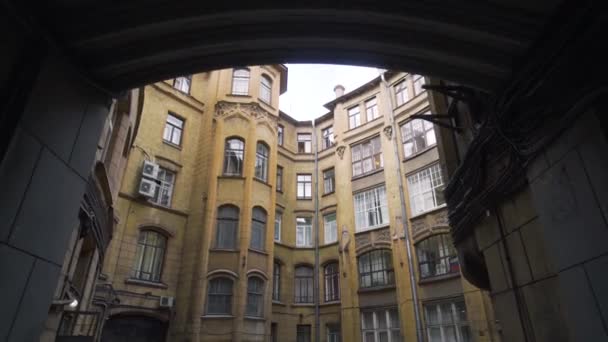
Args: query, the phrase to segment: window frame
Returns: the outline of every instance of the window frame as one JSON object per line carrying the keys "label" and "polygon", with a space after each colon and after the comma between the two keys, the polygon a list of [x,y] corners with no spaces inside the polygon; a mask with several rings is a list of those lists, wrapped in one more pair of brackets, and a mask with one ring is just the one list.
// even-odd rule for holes
{"label": "window frame", "polygon": [[[381,341],[380,334],[385,333],[387,337],[386,341],[391,342],[398,342],[403,341],[401,333],[399,312],[397,307],[384,307],[386,308],[366,309],[361,310],[361,329],[363,342],[368,340],[369,333],[372,333],[374,342]],[[372,328],[368,327],[365,319],[367,314],[372,314]],[[382,329],[379,319],[379,314],[384,316],[385,327]],[[391,317],[391,312],[395,312],[397,318]],[[396,331],[398,335],[397,338],[393,336]],[[397,327],[393,327],[393,323],[397,323]]]}
{"label": "window frame", "polygon": [[[417,118],[417,119],[408,120],[402,123],[399,127],[401,136],[404,158],[406,159],[414,157],[434,147],[437,143],[437,139],[434,124],[425,120]],[[415,125],[422,127],[422,134],[416,135],[415,129]],[[424,141],[424,147],[418,147],[418,142],[421,136]],[[412,144],[411,153],[408,153],[409,148],[405,144]],[[430,114],[430,110],[421,114],[427,115]]]}
{"label": "window frame", "polygon": [[[418,266],[420,280],[429,279],[460,273],[460,268],[457,251],[454,247],[448,233],[437,234],[432,235],[416,243],[415,246]],[[430,250],[437,246],[439,250]],[[433,253],[436,256],[428,256]],[[443,271],[436,271],[439,269],[443,269]],[[433,267],[434,271],[430,271]]]}
{"label": "window frame", "polygon": [[[385,183],[374,187],[359,191],[353,194],[353,200],[355,219],[355,232],[361,232],[366,231],[389,225],[390,221],[388,205],[388,201],[386,195],[386,188]],[[375,224],[371,224],[371,219],[374,219],[378,222]],[[372,201],[373,206],[368,205],[368,201]]]}
{"label": "window frame", "polygon": [[[262,141],[258,141],[256,144],[256,156],[254,170],[254,177],[257,179],[266,183],[268,182],[268,176],[270,153],[270,147],[266,143]],[[262,148],[262,151],[259,149]],[[265,154],[263,153],[265,150]]]}
{"label": "window frame", "polygon": [[311,339],[312,329],[310,324],[297,324],[296,338],[296,342],[309,342],[313,341]]}
{"label": "window frame", "polygon": [[277,137],[279,147],[284,145],[284,126],[282,125],[278,125],[277,132]]}
{"label": "window frame", "polygon": [[[458,298],[453,298],[448,300],[436,301],[428,303],[423,303],[424,318],[427,337],[429,342],[437,340],[431,339],[431,329],[439,329],[440,335],[440,342],[447,341],[445,331],[447,327],[453,327],[453,331],[455,332],[456,342],[473,342],[473,338],[468,339],[468,340],[463,337],[462,329],[467,328],[469,337],[471,337],[471,327],[468,315],[466,303],[463,297]],[[429,318],[429,309],[432,308],[436,310],[437,318],[437,323],[433,324]],[[447,304],[449,306],[450,312],[448,313],[449,317],[449,321],[443,318],[445,314],[442,307]],[[459,309],[456,305],[462,304],[461,308],[463,308],[466,316],[466,320],[462,320],[461,314],[457,313]],[[461,309],[459,313],[463,313]]]}
{"label": "window frame", "polygon": [[[268,75],[264,74],[262,74],[260,78],[260,95],[259,93],[260,100],[269,105],[272,103],[272,90],[273,80]],[[266,95],[267,93],[267,97],[266,99]],[[263,82],[266,81],[267,83]]]}
{"label": "window frame", "polygon": [[[133,279],[157,283],[161,283],[168,244],[168,236],[153,229],[141,229],[138,235],[136,245],[135,261],[131,275]],[[148,272],[144,271],[144,265],[148,263],[146,260],[146,256],[151,257],[150,265],[153,269]],[[151,234],[154,235],[158,245],[153,245],[148,242],[148,238]],[[142,274],[144,273],[149,274],[147,279]],[[146,251],[151,250],[150,254]]]}
{"label": "window frame", "polygon": [[418,96],[426,91],[427,90],[421,87],[426,84],[426,80],[424,76],[422,75],[417,74],[413,74],[412,77],[413,84],[414,96]]}
{"label": "window frame", "polygon": [[[264,296],[265,280],[258,276],[253,275],[248,277],[247,282],[247,295],[245,309],[245,316],[252,317],[264,317]],[[259,283],[256,288],[252,289],[251,287],[252,281],[260,282]],[[255,310],[251,310],[253,304],[256,304]],[[254,299],[256,303],[252,303]]]}
{"label": "window frame", "polygon": [[[296,248],[308,248],[313,247],[313,240],[312,236],[314,227],[313,226],[312,218],[310,217],[300,216],[302,217],[296,217]],[[300,244],[298,236],[300,233],[301,229],[302,239]],[[302,218],[304,221],[302,224],[300,221]],[[307,239],[308,236],[308,241]]]}
{"label": "window frame", "polygon": [[335,168],[332,167],[325,170],[323,170],[323,181],[324,195],[327,195],[335,192]]}
{"label": "window frame", "polygon": [[[238,234],[239,230],[240,212],[240,207],[230,204],[225,204],[218,207],[217,210],[215,238],[215,243],[214,248],[218,249],[222,249],[233,250],[237,249]],[[224,240],[226,241],[230,241],[230,246],[226,245],[220,244],[220,221],[227,223],[231,223],[233,225],[234,231],[228,233],[232,233],[232,240]],[[226,216],[224,217],[220,217],[222,209],[236,209],[236,218]]]}
{"label": "window frame", "polygon": [[[173,171],[159,166],[159,170],[157,176],[157,182],[159,182],[155,192],[154,196],[148,199],[148,201],[155,204],[160,206],[169,208],[171,207],[172,199],[176,181],[177,173]],[[162,195],[162,191],[166,189],[167,193],[167,202],[163,204]],[[172,174],[171,182],[166,181],[167,174]],[[165,179],[161,179],[161,171],[164,178]]]}
{"label": "window frame", "polygon": [[339,323],[327,323],[326,325],[327,337],[327,342],[341,342],[341,328]]}
{"label": "window frame", "polygon": [[[175,146],[182,146],[183,137],[185,126],[185,122],[186,120],[182,117],[173,112],[169,111],[166,118],[162,138],[165,143]],[[173,140],[175,132],[179,132],[178,141],[176,142]],[[181,128],[178,124],[170,122],[171,119],[181,123]],[[167,139],[168,128],[169,130],[169,134]]]}
{"label": "window frame", "polygon": [[[267,226],[268,216],[267,212],[264,208],[259,206],[256,206],[252,208],[251,234],[250,239],[249,248],[260,251],[265,251],[266,244],[265,243]],[[260,233],[259,240],[260,245],[254,245],[254,234]],[[258,215],[256,218],[256,210],[259,214],[263,214],[263,217]]]}
{"label": "window frame", "polygon": [[[367,122],[370,122],[381,117],[379,110],[378,102],[378,98],[379,97],[375,96],[365,101],[366,117]],[[373,100],[373,104],[374,105],[370,106],[369,105]],[[370,114],[371,112],[371,116],[370,118]]]}
{"label": "window frame", "polygon": [[[410,203],[411,216],[418,216],[442,207],[445,206],[445,198],[442,190],[445,188],[441,166],[439,163],[435,163],[406,176]],[[433,207],[426,207],[425,196],[428,196],[429,192],[432,195]],[[431,188],[427,189],[421,188],[429,183]],[[424,179],[428,174],[429,180]],[[422,208],[420,208],[420,203],[422,203]]]}
{"label": "window frame", "polygon": [[347,109],[348,120],[349,126],[348,126],[351,130],[356,128],[362,125],[361,118],[360,108],[359,104],[356,105],[351,107]]}
{"label": "window frame", "polygon": [[[173,88],[185,94],[186,94],[190,95],[192,82],[192,75],[189,75],[185,76],[181,76],[174,78],[173,83]],[[178,80],[181,80],[180,85],[182,84],[181,82],[186,81],[187,86],[187,90],[183,90],[182,88],[177,86]]]}
{"label": "window frame", "polygon": [[281,192],[283,192],[283,173],[284,169],[282,166],[278,165],[277,164],[276,177],[276,191]]}
{"label": "window frame", "polygon": [[[301,154],[308,154],[312,153],[312,133],[304,132],[300,132],[302,133],[297,133],[298,153]],[[300,138],[305,138],[303,137],[308,137],[307,141]],[[302,148],[303,146],[303,149],[299,148],[301,143],[303,143]]]}
{"label": "window frame", "polygon": [[335,139],[333,129],[333,125],[331,125],[326,127],[321,130],[322,146],[322,150],[324,150],[334,146],[335,144]]}
{"label": "window frame", "polygon": [[409,88],[407,84],[407,78],[405,78],[394,84],[393,88],[395,99],[396,106],[398,107],[406,103],[410,100],[408,89]]}
{"label": "window frame", "polygon": [[[224,157],[222,175],[227,176],[238,177],[243,175],[243,171],[245,152],[245,141],[243,138],[236,136],[232,136],[225,139],[224,148]],[[236,159],[238,161],[239,152],[241,157],[239,165],[237,163],[238,173],[228,172],[229,165],[229,152],[233,152]],[[232,148],[229,144],[231,141],[240,142],[242,149],[238,149]]]}
{"label": "window frame", "polygon": [[281,263],[275,260],[273,264],[273,281],[272,296],[272,300],[275,301],[280,302],[281,290]]}
{"label": "window frame", "polygon": [[[331,212],[333,213],[328,213],[323,215],[324,238],[324,243],[327,244],[334,243],[338,241],[338,235],[337,216],[336,212]],[[330,233],[330,229],[328,228],[332,228],[335,234],[333,237],[329,235]],[[332,221],[327,221],[326,218],[332,216],[333,216],[334,220]],[[333,225],[331,225],[331,222],[333,222]]]}
{"label": "window frame", "polygon": [[324,300],[326,303],[329,302],[340,301],[340,276],[339,265],[337,261],[326,263],[323,268],[324,290]]}
{"label": "window frame", "polygon": [[[233,308],[234,286],[234,278],[224,275],[219,275],[212,278],[208,279],[207,292],[207,297],[205,303],[205,314],[211,316],[221,316],[226,315],[231,316]],[[228,305],[224,311],[220,312],[214,312],[210,311],[210,305],[212,301],[210,296],[224,297],[228,297],[229,301]],[[226,292],[212,293],[211,290],[211,282],[225,280],[230,281],[230,293]]]}
{"label": "window frame", "polygon": [[[294,304],[309,304],[314,303],[314,268],[310,266],[306,265],[297,265],[294,269]],[[303,274],[298,275],[298,269],[302,270],[304,269],[308,270],[311,274],[301,275]],[[304,289],[302,283],[305,287],[305,291],[302,290]]]}
{"label": "window frame", "polygon": [[[282,224],[282,212],[278,211],[275,211],[275,219],[274,230],[274,234],[273,238],[275,242],[281,242]],[[278,231],[277,229],[278,226]]]}
{"label": "window frame", "polygon": [[[384,166],[383,153],[380,135],[377,135],[351,145],[351,155],[352,177],[354,178],[363,177],[381,170],[383,170]],[[371,167],[371,169],[365,172],[366,163],[368,160]],[[364,156],[366,149],[369,149],[370,154],[368,156]],[[360,172],[357,172],[357,165],[359,165]]]}
{"label": "window frame", "polygon": [[[249,94],[250,83],[251,75],[251,71],[247,68],[234,68],[232,74],[231,95],[242,96],[248,96]],[[246,82],[246,92],[236,90],[240,83],[241,87]],[[247,73],[246,77],[244,76],[238,76],[236,75],[238,71],[246,71]]]}
{"label": "window frame", "polygon": [[[296,174],[296,199],[299,200],[311,200],[312,198],[312,187],[313,179],[312,174],[308,173],[300,173]],[[300,177],[306,177],[306,176],[310,177],[310,180],[300,180]],[[300,196],[300,184],[302,184],[303,196]],[[308,188],[308,192],[307,191]],[[308,193],[308,197],[307,194]]]}
{"label": "window frame", "polygon": [[[357,266],[359,282],[359,288],[364,289],[380,288],[392,286],[395,286],[395,276],[392,253],[390,249],[375,249],[362,254],[357,257]],[[364,277],[369,277],[369,285],[365,285]],[[378,281],[374,282],[374,278],[378,279],[381,273],[383,281]],[[379,269],[373,269],[378,266],[382,267]],[[375,255],[377,260],[372,260]]]}

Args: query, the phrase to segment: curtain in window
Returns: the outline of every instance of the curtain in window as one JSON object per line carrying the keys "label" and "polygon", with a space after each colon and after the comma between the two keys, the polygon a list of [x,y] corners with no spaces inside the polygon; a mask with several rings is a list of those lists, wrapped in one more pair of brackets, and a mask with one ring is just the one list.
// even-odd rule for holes
{"label": "curtain in window", "polygon": [[294,301],[296,303],[313,303],[313,268],[305,266],[301,266],[295,268],[295,274]]}
{"label": "curtain in window", "polygon": [[218,212],[217,224],[216,243],[216,248],[232,249],[236,249],[236,244],[238,228],[239,212],[239,208],[229,205],[219,207]]}
{"label": "curtain in window", "polygon": [[249,82],[250,74],[249,70],[243,68],[241,69],[234,69],[233,73],[232,94],[237,95],[248,95]]}
{"label": "curtain in window", "polygon": [[265,232],[267,216],[265,210],[259,207],[254,207],[252,214],[252,223],[251,234],[250,247],[254,249],[260,250],[264,250],[265,244]]}
{"label": "curtain in window", "polygon": [[224,175],[241,175],[242,171],[244,155],[244,142],[240,139],[236,138],[226,139],[225,147],[224,166]]}
{"label": "curtain in window", "polygon": [[207,308],[207,314],[231,314],[232,302],[232,292],[233,282],[231,279],[222,277],[223,278],[216,278],[209,281]]}
{"label": "curtain in window", "polygon": [[141,231],[139,235],[136,253],[136,262],[133,274],[134,278],[149,281],[159,282],[160,280],[166,245],[166,237],[154,231]]}
{"label": "curtain in window", "polygon": [[268,177],[268,168],[269,148],[263,143],[259,142],[257,143],[256,152],[255,175],[255,177],[267,183]]}

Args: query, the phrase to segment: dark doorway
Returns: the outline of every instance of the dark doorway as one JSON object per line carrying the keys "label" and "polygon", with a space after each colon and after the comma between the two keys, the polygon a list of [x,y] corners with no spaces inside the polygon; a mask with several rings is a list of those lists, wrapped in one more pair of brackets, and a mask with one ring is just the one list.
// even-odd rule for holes
{"label": "dark doorway", "polygon": [[157,319],[149,317],[139,316],[121,316],[111,318],[107,321],[104,327],[101,340],[103,342],[162,342],[166,340],[166,335],[168,324]]}

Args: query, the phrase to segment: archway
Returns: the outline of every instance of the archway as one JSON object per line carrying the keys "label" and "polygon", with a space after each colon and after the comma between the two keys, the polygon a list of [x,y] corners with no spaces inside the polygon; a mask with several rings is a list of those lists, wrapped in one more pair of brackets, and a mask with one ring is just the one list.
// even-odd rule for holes
{"label": "archway", "polygon": [[102,342],[161,342],[165,341],[168,327],[168,323],[154,317],[132,314],[134,315],[118,315],[110,317],[105,324],[102,332],[101,339]]}

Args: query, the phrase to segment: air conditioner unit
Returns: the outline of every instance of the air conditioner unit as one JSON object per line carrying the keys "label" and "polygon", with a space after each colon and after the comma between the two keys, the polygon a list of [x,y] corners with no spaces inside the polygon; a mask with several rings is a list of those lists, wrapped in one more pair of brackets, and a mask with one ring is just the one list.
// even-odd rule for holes
{"label": "air conditioner unit", "polygon": [[149,179],[142,177],[140,183],[138,193],[143,196],[151,198],[152,197],[154,197],[156,190],[157,184],[155,180]]}
{"label": "air conditioner unit", "polygon": [[160,299],[159,303],[159,307],[164,308],[172,308],[174,305],[174,297],[166,296],[161,296]]}
{"label": "air conditioner unit", "polygon": [[153,179],[157,179],[159,170],[159,165],[156,164],[152,162],[145,160],[144,161],[142,172],[142,175],[149,178]]}

